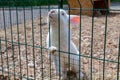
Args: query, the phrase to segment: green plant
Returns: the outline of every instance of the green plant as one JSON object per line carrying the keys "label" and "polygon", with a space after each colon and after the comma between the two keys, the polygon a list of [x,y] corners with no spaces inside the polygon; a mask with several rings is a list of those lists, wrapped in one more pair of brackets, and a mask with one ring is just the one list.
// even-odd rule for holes
{"label": "green plant", "polygon": [[[0,0],[0,6],[34,6],[47,5],[58,5],[60,3],[56,0],[8,0],[10,1],[6,0]],[[63,0],[65,1],[62,3],[66,4],[67,2],[67,0]]]}

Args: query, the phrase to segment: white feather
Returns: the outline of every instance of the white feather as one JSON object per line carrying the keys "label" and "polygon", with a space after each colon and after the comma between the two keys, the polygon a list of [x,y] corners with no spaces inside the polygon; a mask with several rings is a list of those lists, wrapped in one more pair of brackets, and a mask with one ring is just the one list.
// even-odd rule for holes
{"label": "white feather", "polygon": [[[72,70],[73,68],[75,72],[78,73],[77,75],[78,77],[79,75],[78,74],[82,77],[82,73],[79,73],[78,72],[79,72],[79,58],[78,54],[79,56],[79,50],[78,52],[77,48],[71,39],[71,32],[68,30],[70,30],[68,26],[68,22],[69,18],[67,13],[64,10],[60,9],[54,9],[52,10],[48,13],[48,22],[49,20],[48,24],[50,21],[50,32],[48,33],[46,43],[47,41],[47,48],[51,47],[52,46],[57,47],[55,48],[59,51],[61,51],[60,54],[60,58],[59,57],[59,52],[57,52],[53,55],[52,53],[52,59],[55,64],[56,68],[56,72],[57,74],[61,74],[65,79],[66,77],[66,72],[69,64],[69,60],[68,58],[69,52],[72,53],[73,53],[76,55],[70,54],[70,66]],[[61,72],[59,72],[59,67],[61,70]],[[63,12],[64,14],[64,15],[62,14]],[[59,63],[59,58],[60,60],[60,61]],[[63,53],[66,52],[68,53]]]}

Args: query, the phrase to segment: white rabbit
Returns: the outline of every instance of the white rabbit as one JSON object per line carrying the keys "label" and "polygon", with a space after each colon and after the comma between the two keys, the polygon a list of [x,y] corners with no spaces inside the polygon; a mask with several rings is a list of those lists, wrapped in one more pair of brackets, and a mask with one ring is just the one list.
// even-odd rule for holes
{"label": "white rabbit", "polygon": [[[69,70],[69,66],[70,65],[70,69],[70,70],[76,74],[76,78],[79,78],[79,75],[82,79],[83,75],[81,71],[81,73],[79,73],[79,60],[80,62],[79,57],[79,52],[76,47],[74,43],[72,42],[71,38],[71,34],[69,34],[70,31],[69,26],[69,20],[70,18],[70,22],[74,24],[78,24],[79,22],[80,17],[75,15],[71,15],[69,16],[66,12],[65,10],[61,9],[53,9],[49,11],[48,16],[48,24],[50,21],[50,31],[47,36],[47,49],[48,47],[51,54],[52,61],[54,62],[56,69],[56,73],[57,75],[61,75],[62,77],[62,79],[67,79],[68,76],[66,75],[70,74],[67,72],[71,72]],[[75,54],[70,54],[70,59],[69,58],[68,60],[68,57],[69,53],[63,53],[66,52],[74,53]],[[69,65],[69,60],[71,61]],[[59,51],[61,52],[56,52]],[[60,54],[60,58],[59,56]]]}

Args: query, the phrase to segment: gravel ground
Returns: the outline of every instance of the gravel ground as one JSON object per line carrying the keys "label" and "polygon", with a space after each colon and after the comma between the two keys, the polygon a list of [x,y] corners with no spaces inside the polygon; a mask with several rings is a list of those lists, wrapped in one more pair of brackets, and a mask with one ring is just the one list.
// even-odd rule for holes
{"label": "gravel ground", "polygon": [[[19,78],[21,80],[26,80],[25,77],[29,76],[30,80],[34,80],[34,66],[35,64],[36,80],[42,80],[42,70],[44,74],[44,76],[43,74],[44,80],[50,80],[50,62],[48,56],[48,51],[45,49],[46,45],[46,38],[48,31],[48,27],[46,23],[46,20],[47,10],[42,10],[46,12],[42,13],[41,24],[40,22],[40,18],[35,15],[40,13],[38,12],[40,11],[34,10],[34,25],[33,23],[34,28],[33,29],[30,16],[31,16],[29,9],[28,8],[28,12],[26,12],[26,16],[28,17],[26,23],[26,28],[24,29],[23,19],[24,17],[22,16],[23,12],[21,9],[20,15],[21,14],[20,18],[21,24],[18,25],[19,29],[19,34],[18,32],[17,25],[15,25],[14,24],[16,24],[16,19],[11,22],[14,22],[13,26],[12,27],[12,38],[11,35],[11,28],[7,28],[6,31],[7,36],[6,36],[5,35],[5,31],[4,29],[0,29],[0,37],[4,40],[5,36],[7,38],[8,42],[7,43],[7,47],[5,41],[3,41],[2,40],[0,45],[1,49],[0,60],[0,69],[4,70],[4,72],[0,71],[0,77],[5,75],[6,76],[8,72],[13,73],[15,72],[17,75],[21,75],[23,77],[21,78],[16,76],[15,78]],[[102,80],[103,76],[103,68],[105,71],[104,76],[106,80],[117,80],[117,70],[119,73],[120,71],[117,66],[120,64],[116,63],[114,63],[118,61],[118,47],[119,49],[118,42],[118,38],[120,31],[120,22],[119,17],[120,19],[120,14],[113,13],[108,15],[107,20],[107,29],[106,48],[106,60],[112,61],[114,62],[110,62],[106,61],[104,68],[103,66],[103,62],[104,61],[95,59],[98,58],[103,59],[104,55],[104,38],[105,34],[104,33],[105,27],[105,23],[106,19],[105,16],[95,17],[94,20],[94,29],[93,34],[94,32],[93,44],[91,44],[92,18],[93,17],[86,16],[82,16],[81,18],[82,22],[81,43],[81,54],[84,55],[81,59],[81,67],[83,72],[89,77],[91,76],[91,68],[92,70],[92,80]],[[72,32],[72,39],[74,43],[75,43],[78,48],[79,44],[79,26],[75,26],[70,29],[74,32]],[[53,64],[52,67],[52,73],[51,71],[52,80],[58,80],[58,76],[55,75],[55,68]],[[89,58],[83,57],[85,56],[89,56],[90,58],[91,52],[91,45],[93,45],[93,55],[94,59],[92,59],[92,68],[91,65],[91,59]],[[9,21],[9,14],[8,16],[9,11],[6,11],[6,15],[8,15],[6,18],[7,23],[6,26],[8,25]],[[13,11],[11,15],[12,15],[12,19],[14,19],[15,11]],[[33,37],[32,30],[34,30],[34,44],[33,41]],[[10,74],[11,80],[14,78],[13,74]],[[28,45],[26,48],[25,43],[25,39],[26,40]],[[40,44],[43,48],[41,52]],[[33,43],[35,47],[33,51]],[[2,26],[3,22],[0,21]],[[2,16],[2,10],[0,13]],[[14,43],[10,43],[12,42],[12,39]],[[39,54],[42,52],[44,54]],[[25,38],[25,33],[26,35],[26,39]],[[42,65],[42,61],[43,59],[43,63]],[[28,68],[28,72],[27,74],[27,70]],[[21,44],[17,43],[20,42]],[[120,73],[119,74],[118,76],[120,76]],[[40,28],[41,25],[41,30]],[[42,28],[42,33],[41,31]],[[42,39],[42,44],[41,42]],[[40,59],[43,58],[42,60]],[[9,69],[8,67],[9,64]]]}
{"label": "gravel ground", "polygon": [[[19,33],[18,32],[17,25],[12,26],[12,36],[11,33],[11,28],[7,28],[6,31],[7,36],[5,36],[5,30],[3,29],[0,30],[0,37],[4,40],[5,38],[6,37],[7,39],[7,47],[5,42],[6,41],[2,41],[0,46],[2,49],[1,48],[0,63],[0,69],[5,71],[2,73],[6,76],[8,72],[13,73],[15,72],[17,75],[21,75],[22,77],[23,78],[18,77],[21,80],[27,80],[23,77],[25,77],[29,76],[30,80],[34,80],[34,69],[36,73],[36,80],[42,80],[42,71],[44,74],[44,80],[50,80],[50,69],[52,72],[51,71],[52,80],[58,80],[58,76],[55,75],[55,68],[53,64],[51,64],[51,70],[50,67],[50,61],[48,57],[48,51],[45,49],[46,45],[46,38],[48,31],[48,27],[46,23],[46,17],[42,15],[42,21],[40,24],[40,18],[35,18],[34,23],[34,28],[32,28],[32,24],[30,19],[26,23],[26,27],[24,30],[24,24],[19,24]],[[91,73],[91,68],[92,70],[92,80],[102,80],[103,76],[103,70],[104,68],[105,73],[104,74],[105,80],[117,80],[117,76],[117,72],[120,72],[120,71],[117,66],[119,64],[114,62],[118,62],[118,47],[119,49],[118,43],[118,39],[120,31],[120,19],[119,21],[120,14],[117,14],[113,13],[108,15],[107,20],[107,31],[105,56],[106,56],[105,60],[106,59],[105,63],[101,60],[98,59],[104,59],[104,45],[105,27],[105,23],[106,19],[105,16],[95,17],[94,19],[93,44],[91,42],[92,21],[92,17],[86,16],[82,16],[81,23],[82,28],[81,35],[81,55],[83,55],[81,58],[81,66],[82,70],[88,77],[89,78]],[[72,39],[74,43],[75,43],[78,48],[79,44],[79,26],[73,26],[72,28],[71,26],[72,34]],[[91,45],[93,45],[93,52],[92,67],[91,66],[91,58],[90,60],[91,52]],[[26,39],[27,41],[27,46],[26,48],[25,41]],[[15,77],[11,74],[9,75],[13,78],[11,80]],[[34,38],[32,32],[34,29]],[[40,46],[42,46],[42,52],[40,47]],[[35,47],[33,49],[33,44],[34,44]],[[42,59],[43,61],[43,68],[42,65]],[[103,63],[105,64],[104,67],[103,67]],[[14,43],[10,43],[12,42],[12,39]],[[35,66],[37,68],[34,68],[34,64]],[[27,68],[28,70],[28,75],[27,72]],[[26,37],[25,39],[25,35],[26,33]],[[33,39],[34,39],[34,43],[33,43]],[[84,56],[88,56],[87,58]],[[89,79],[85,79],[85,80],[89,80]],[[19,37],[18,38],[18,33],[19,35]],[[120,76],[120,73],[119,74],[118,76]],[[42,33],[41,31],[42,28]],[[42,39],[42,44],[41,42]],[[113,61],[111,62],[108,61]],[[9,70],[8,68],[9,65]],[[2,74],[1,72],[0,75]]]}

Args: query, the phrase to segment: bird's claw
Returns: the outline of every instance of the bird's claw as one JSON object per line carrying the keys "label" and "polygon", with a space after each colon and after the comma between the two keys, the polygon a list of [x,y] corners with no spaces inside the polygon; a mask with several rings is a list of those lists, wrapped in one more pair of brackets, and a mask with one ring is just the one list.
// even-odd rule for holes
{"label": "bird's claw", "polygon": [[53,46],[52,46],[50,47],[49,48],[49,52],[53,54],[55,54],[55,53],[57,50],[57,48]]}

